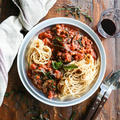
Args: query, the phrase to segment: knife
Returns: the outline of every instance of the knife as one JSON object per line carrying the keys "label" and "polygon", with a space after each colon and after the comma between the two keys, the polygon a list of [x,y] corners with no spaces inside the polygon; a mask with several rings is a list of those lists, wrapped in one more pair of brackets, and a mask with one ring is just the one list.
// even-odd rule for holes
{"label": "knife", "polygon": [[120,74],[120,70],[117,70],[119,71],[113,73],[113,71],[105,78],[103,82],[100,86],[100,90],[101,89],[96,98],[92,106],[88,112],[86,117],[85,120],[95,120],[95,119],[100,112],[105,103],[109,97],[112,91],[112,90],[120,88],[120,80],[119,82]]}

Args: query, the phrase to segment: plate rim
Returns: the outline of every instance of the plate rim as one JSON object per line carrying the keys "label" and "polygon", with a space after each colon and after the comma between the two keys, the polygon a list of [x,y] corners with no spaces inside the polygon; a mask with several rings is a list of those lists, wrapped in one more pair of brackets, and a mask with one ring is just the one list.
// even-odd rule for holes
{"label": "plate rim", "polygon": [[[51,106],[62,107],[66,107],[75,105],[80,103],[86,100],[92,96],[97,90],[99,87],[103,79],[106,69],[106,56],[104,48],[101,41],[95,32],[87,25],[79,21],[72,18],[61,17],[57,17],[55,18],[51,18],[41,22],[31,29],[26,35],[19,49],[17,59],[17,65],[18,73],[20,77],[20,79],[22,83],[29,93],[38,100],[46,104]],[[24,71],[23,64],[22,62],[21,64],[21,59],[23,59],[23,57],[22,53],[25,54],[25,50],[28,44],[32,37],[36,34],[41,30],[49,26],[55,24],[61,24],[59,23],[64,24],[69,24],[77,27],[81,29],[87,33],[90,36],[97,46],[98,49],[101,57],[101,67],[98,78],[95,83],[89,91],[84,95],[79,98],[68,101],[59,101],[61,102],[51,100],[37,93],[36,92],[28,83],[26,79],[26,76],[24,72],[22,73],[23,69]],[[22,68],[21,66],[22,63]],[[43,26],[44,28],[42,28]]]}

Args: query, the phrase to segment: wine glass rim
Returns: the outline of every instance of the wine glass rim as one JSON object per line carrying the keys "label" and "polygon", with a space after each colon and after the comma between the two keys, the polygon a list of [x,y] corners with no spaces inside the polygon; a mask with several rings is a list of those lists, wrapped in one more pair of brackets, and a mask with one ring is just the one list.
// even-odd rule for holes
{"label": "wine glass rim", "polygon": [[115,11],[116,10],[120,11],[120,9],[118,8],[111,8],[104,10],[101,14],[100,20],[104,14],[113,10]]}

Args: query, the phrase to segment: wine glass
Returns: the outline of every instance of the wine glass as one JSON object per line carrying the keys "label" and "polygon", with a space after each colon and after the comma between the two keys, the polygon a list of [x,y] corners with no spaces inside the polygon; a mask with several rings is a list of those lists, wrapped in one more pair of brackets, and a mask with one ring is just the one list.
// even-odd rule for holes
{"label": "wine glass", "polygon": [[120,9],[116,8],[111,8],[109,9],[108,9],[102,12],[100,19],[97,26],[99,34],[105,38],[116,37],[120,37]]}

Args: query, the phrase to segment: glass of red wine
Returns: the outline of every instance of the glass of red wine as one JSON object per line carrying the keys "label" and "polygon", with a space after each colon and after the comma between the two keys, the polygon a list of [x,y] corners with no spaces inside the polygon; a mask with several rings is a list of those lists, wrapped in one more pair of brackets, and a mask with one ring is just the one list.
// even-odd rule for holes
{"label": "glass of red wine", "polygon": [[98,21],[98,27],[97,25],[98,29],[99,34],[105,38],[116,37],[120,37],[120,9],[116,8],[111,8],[109,9],[108,9],[103,12],[102,13],[100,19],[99,23]]}

